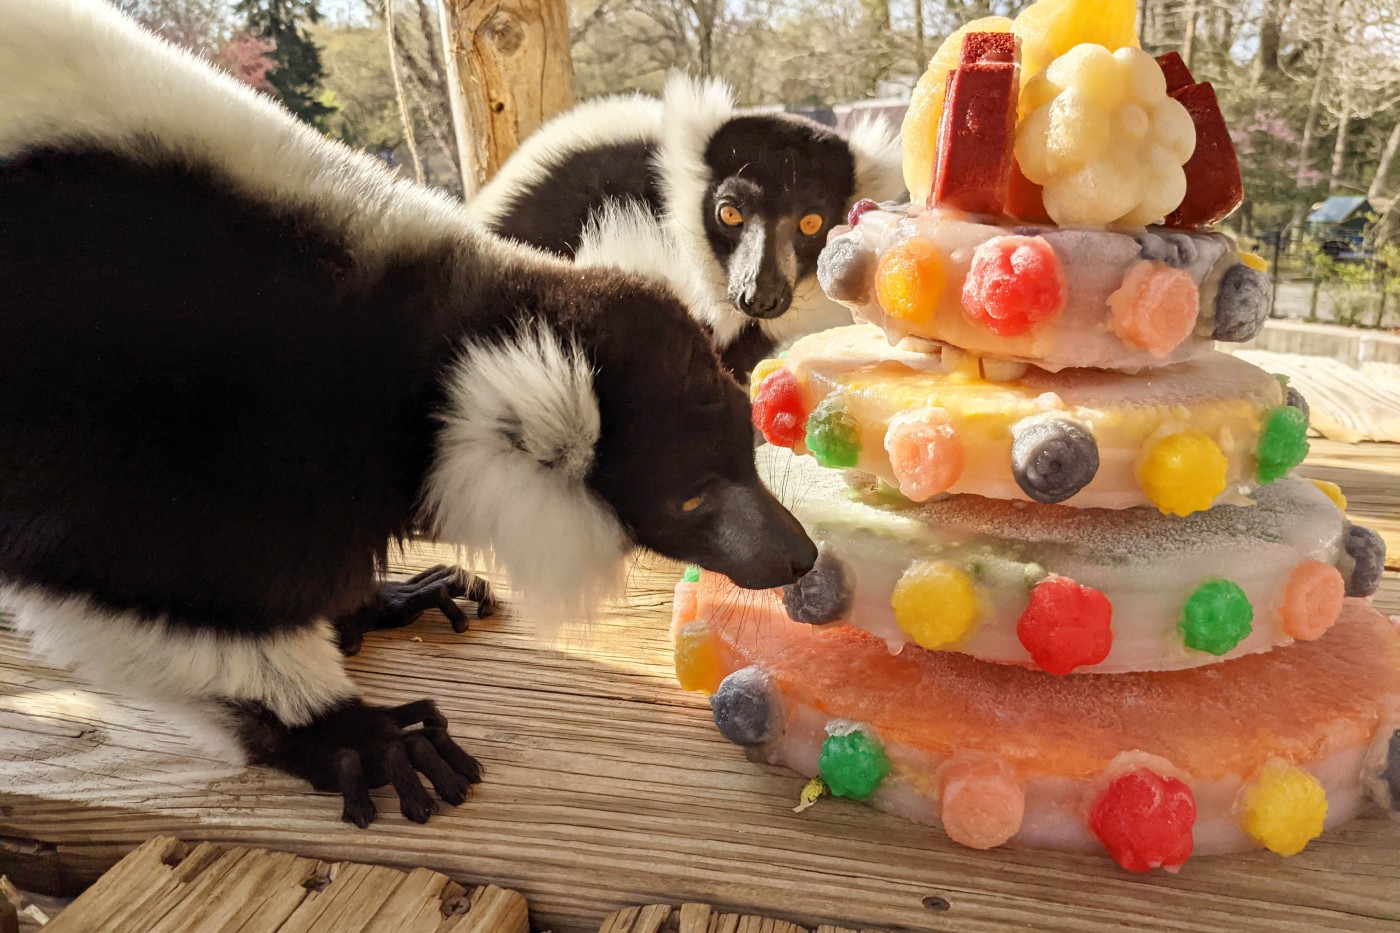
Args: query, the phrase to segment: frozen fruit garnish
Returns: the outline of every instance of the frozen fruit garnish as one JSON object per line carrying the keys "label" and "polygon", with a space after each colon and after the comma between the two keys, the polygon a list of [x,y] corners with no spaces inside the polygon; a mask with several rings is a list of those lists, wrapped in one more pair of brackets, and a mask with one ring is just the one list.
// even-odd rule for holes
{"label": "frozen fruit garnish", "polygon": [[1290,856],[1302,851],[1308,843],[1322,833],[1328,808],[1325,790],[1315,776],[1277,758],[1264,766],[1257,778],[1244,792],[1242,827],[1253,839],[1277,854]]}
{"label": "frozen fruit garnish", "polygon": [[1145,349],[1160,360],[1168,356],[1193,332],[1200,310],[1200,299],[1198,286],[1190,274],[1160,262],[1140,260],[1127,273],[1120,288],[1108,297],[1112,327],[1115,333],[1129,344]]}
{"label": "frozen fruit garnish", "polygon": [[857,226],[862,216],[866,213],[872,210],[876,210],[880,207],[875,201],[865,198],[857,201],[853,204],[848,213],[847,220],[848,225],[852,227]]}
{"label": "frozen fruit garnish", "polygon": [[970,22],[950,35],[933,55],[915,88],[901,128],[904,179],[912,201],[917,204],[926,204],[932,188],[935,157],[945,97],[947,75],[958,66],[965,36],[975,33],[1010,33],[1012,21],[1003,17],[987,17]]}
{"label": "frozen fruit garnish", "polygon": [[1307,437],[1308,417],[1303,411],[1288,405],[1273,408],[1265,414],[1256,454],[1258,465],[1257,477],[1263,483],[1271,483],[1281,478],[1304,460],[1310,448]]}
{"label": "frozen fruit garnish", "polygon": [[1132,0],[1040,0],[1023,10],[1015,20],[1013,31],[1021,42],[1023,74],[1028,78],[1037,74],[1055,59],[1081,43],[1094,43],[1113,51],[1124,47],[1139,48],[1139,41],[1136,24],[1137,4]]}
{"label": "frozen fruit garnish", "polygon": [[860,426],[841,398],[837,396],[829,396],[820,403],[807,419],[805,443],[812,456],[823,466],[841,468],[855,467],[859,460],[860,450]]}
{"label": "frozen fruit garnish", "polygon": [[876,264],[874,251],[866,248],[860,236],[840,236],[831,240],[825,249],[819,254],[817,272],[818,282],[824,293],[833,300],[852,305],[861,305],[866,303],[871,294]]}
{"label": "frozen fruit garnish", "polygon": [[704,621],[694,621],[681,626],[677,632],[674,648],[674,662],[677,681],[684,690],[701,692],[708,696],[716,691],[725,675],[724,667],[719,645]]}
{"label": "frozen fruit garnish", "polygon": [[1063,226],[1123,225],[1137,227],[1159,222],[1180,204],[1187,190],[1183,167],[1195,148],[1195,128],[1183,105],[1167,96],[1162,71],[1153,59],[1136,48],[1124,48],[1112,53],[1100,45],[1083,44],[1054,60],[1043,74],[1026,83],[1021,106],[1028,111],[1018,128],[1014,155],[1027,180],[1041,186],[1044,206],[1051,219]]}
{"label": "frozen fruit garnish", "polygon": [[1021,828],[1025,809],[1025,794],[1013,771],[1004,761],[984,755],[960,755],[953,758],[939,771],[940,795],[940,817],[944,830],[954,842],[977,849],[989,849],[1004,844]]}
{"label": "frozen fruit garnish", "polygon": [[1183,516],[1208,509],[1226,488],[1229,463],[1219,445],[1202,431],[1187,430],[1168,435],[1154,442],[1146,451],[1137,471],[1139,483],[1148,499],[1164,513]]}
{"label": "frozen fruit garnish", "polygon": [[913,501],[922,502],[948,490],[962,477],[965,461],[964,444],[943,409],[927,408],[901,414],[892,419],[885,436],[884,444],[901,493]]}
{"label": "frozen fruit garnish", "polygon": [[1173,52],[1156,59],[1165,76],[1169,96],[1183,105],[1192,119],[1196,133],[1196,148],[1184,167],[1188,186],[1182,202],[1164,221],[1170,227],[1200,227],[1215,223],[1229,215],[1243,200],[1242,181],[1235,150],[1213,88],[1209,83],[1196,83],[1178,53]]}
{"label": "frozen fruit garnish", "polygon": [[1022,335],[1037,322],[1051,319],[1060,313],[1066,302],[1067,287],[1063,270],[1053,249],[1044,238],[1020,236],[1000,236],[984,242],[976,248],[962,291],[962,303],[965,313],[999,336],[1010,337]]}
{"label": "frozen fruit garnish", "polygon": [[980,214],[1001,214],[1007,203],[1017,116],[1018,70],[1015,61],[1015,38],[1007,33],[973,33],[965,38],[960,66],[948,76],[943,113],[940,127],[934,186],[928,203]]}
{"label": "frozen fruit garnish", "polygon": [[1112,857],[1124,868],[1133,872],[1145,872],[1156,868],[1177,869],[1189,858],[1194,846],[1193,829],[1196,818],[1196,806],[1191,789],[1183,781],[1142,768],[1116,777],[1094,802],[1089,818],[1090,827]]}
{"label": "frozen fruit garnish", "polygon": [[838,621],[849,613],[854,597],[854,580],[849,568],[836,554],[833,548],[826,542],[819,542],[818,547],[818,558],[810,571],[795,582],[784,587],[782,599],[787,615],[795,621],[808,624],[821,625]]}
{"label": "frozen fruit garnish", "polygon": [[1345,593],[1345,584],[1339,571],[1332,565],[1315,560],[1305,560],[1295,568],[1284,588],[1277,611],[1285,633],[1298,641],[1311,641],[1320,637],[1336,622],[1342,610]]}
{"label": "frozen fruit garnish", "polygon": [[1092,481],[1100,465],[1097,443],[1092,435],[1084,426],[1065,419],[1032,416],[1013,425],[1012,472],[1018,486],[1033,500],[1048,504],[1056,504],[1072,497]]}
{"label": "frozen fruit garnish", "polygon": [[807,421],[797,380],[788,369],[778,369],[767,376],[759,386],[752,402],[752,419],[755,426],[769,443],[790,449],[806,435]]}
{"label": "frozen fruit garnish", "polygon": [[925,324],[932,319],[938,308],[946,286],[946,272],[943,254],[934,244],[924,238],[914,237],[890,247],[880,256],[875,275],[875,286],[878,303],[885,314],[913,325]]}
{"label": "frozen fruit garnish", "polygon": [[829,735],[823,744],[818,763],[820,773],[832,794],[863,801],[875,792],[890,772],[891,764],[879,741],[863,730],[857,730],[844,734]]}
{"label": "frozen fruit garnish", "polygon": [[778,699],[769,677],[757,667],[745,667],[726,676],[710,700],[713,718],[718,730],[728,741],[743,747],[761,746],[779,736],[783,725],[778,714]]}
{"label": "frozen fruit garnish", "polygon": [[1270,313],[1273,303],[1274,289],[1267,275],[1241,262],[1229,268],[1221,279],[1217,291],[1214,308],[1214,326],[1211,339],[1229,342],[1244,342],[1255,338]]}
{"label": "frozen fruit garnish", "polygon": [[1346,595],[1352,597],[1369,597],[1377,591],[1384,570],[1386,551],[1384,539],[1374,530],[1348,522],[1345,527],[1344,548],[1353,562],[1353,569],[1347,582]]}
{"label": "frozen fruit garnish", "polygon": [[934,649],[958,642],[970,632],[981,611],[976,591],[970,578],[959,569],[944,561],[919,561],[907,568],[892,593],[891,604],[896,623],[903,632],[920,647]]}
{"label": "frozen fruit garnish", "polygon": [[1100,663],[1107,658],[1113,643],[1111,602],[1104,594],[1090,587],[1082,586],[1067,578],[1052,575],[1037,585],[1032,591],[1028,607],[1018,621],[1017,635],[1040,669],[1056,675],[1069,674],[1077,668]]}
{"label": "frozen fruit garnish", "polygon": [[1252,632],[1253,607],[1246,594],[1237,584],[1224,579],[1216,578],[1203,583],[1186,599],[1179,622],[1179,627],[1187,647],[1219,656],[1229,653]]}

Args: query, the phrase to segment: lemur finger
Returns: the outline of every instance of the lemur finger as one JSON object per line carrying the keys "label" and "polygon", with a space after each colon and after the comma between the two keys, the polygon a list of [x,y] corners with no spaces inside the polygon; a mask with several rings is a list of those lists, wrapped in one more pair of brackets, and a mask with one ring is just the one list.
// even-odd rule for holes
{"label": "lemur finger", "polygon": [[418,724],[446,729],[448,722],[438,709],[434,700],[423,699],[388,708],[387,712],[395,724],[401,728],[407,728]]}
{"label": "lemur finger", "polygon": [[337,634],[337,645],[340,652],[346,656],[353,656],[359,653],[363,645],[363,633],[352,619],[335,620],[335,627]]}
{"label": "lemur finger", "polygon": [[403,581],[399,585],[417,588],[421,586],[433,586],[440,583],[449,581],[459,571],[455,566],[442,564],[434,566],[418,573]]}
{"label": "lemur finger", "polygon": [[469,620],[463,610],[457,606],[449,592],[444,588],[438,591],[437,608],[449,621],[454,631],[459,634],[467,631],[470,626]]}
{"label": "lemur finger", "polygon": [[352,823],[362,829],[367,828],[376,815],[376,809],[371,797],[359,753],[349,749],[342,749],[335,754],[334,765],[340,792],[343,798],[342,820]]}
{"label": "lemur finger", "polygon": [[467,780],[452,769],[438,754],[430,742],[419,733],[408,733],[404,739],[404,746],[415,769],[426,777],[441,800],[455,806],[466,801],[471,785]]}
{"label": "lemur finger", "polygon": [[489,583],[483,578],[474,578],[466,594],[466,599],[477,602],[477,618],[484,619],[494,615],[497,607],[497,603]]}
{"label": "lemur finger", "polygon": [[412,822],[424,823],[434,811],[433,801],[424,788],[402,742],[397,740],[386,744],[384,751],[384,761],[390,781],[399,798],[401,813]]}
{"label": "lemur finger", "polygon": [[430,742],[437,753],[454,771],[461,775],[471,784],[480,783],[485,770],[479,761],[462,749],[450,736],[445,728],[437,727],[425,727],[418,733]]}

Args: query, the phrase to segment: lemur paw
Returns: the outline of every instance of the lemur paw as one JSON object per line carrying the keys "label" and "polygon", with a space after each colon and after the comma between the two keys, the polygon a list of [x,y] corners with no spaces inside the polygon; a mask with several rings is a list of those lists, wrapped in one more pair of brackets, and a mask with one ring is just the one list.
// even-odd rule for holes
{"label": "lemur paw", "polygon": [[471,576],[459,568],[439,564],[404,581],[381,583],[375,597],[364,606],[334,620],[340,650],[347,655],[356,654],[361,648],[364,634],[372,631],[402,627],[411,624],[429,609],[438,609],[451,623],[455,632],[462,633],[469,629],[468,615],[454,602],[459,598],[476,603],[475,618],[487,618],[495,612],[496,604],[489,585],[483,578]]}
{"label": "lemur paw", "polygon": [[276,764],[308,780],[318,790],[341,793],[344,802],[342,819],[365,829],[377,815],[369,791],[390,784],[398,795],[401,813],[411,821],[423,824],[438,808],[418,777],[425,776],[440,800],[454,806],[465,802],[472,786],[482,781],[482,766],[449,736],[446,721],[432,701],[422,700],[395,707],[377,707],[355,699],[325,714],[304,727],[289,730],[285,759]]}

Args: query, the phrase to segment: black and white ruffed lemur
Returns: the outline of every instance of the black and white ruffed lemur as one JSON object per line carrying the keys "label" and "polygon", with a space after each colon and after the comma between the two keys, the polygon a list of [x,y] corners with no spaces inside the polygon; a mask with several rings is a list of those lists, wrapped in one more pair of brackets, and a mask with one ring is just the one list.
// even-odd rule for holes
{"label": "black and white ruffed lemur", "polygon": [[[581,104],[544,125],[527,140],[468,205],[473,217],[501,235],[565,257],[605,246],[610,236],[634,234],[636,216],[648,215],[703,272],[707,299],[692,307],[730,371],[744,381],[757,362],[800,335],[851,322],[850,312],[824,296],[815,278],[817,259],[832,227],[841,223],[855,199],[894,200],[904,197],[900,148],[893,127],[882,120],[860,120],[845,138],[814,121],[789,114],[738,114],[729,88],[721,82],[672,75],[660,99],[640,95],[614,97]],[[617,228],[612,207],[632,216]]]}
{"label": "black and white ruffed lemur", "polygon": [[620,581],[625,554],[634,544],[720,571],[751,588],[786,584],[810,569],[817,551],[800,527],[757,480],[746,399],[673,291],[614,269],[573,265],[485,234],[453,203],[299,124],[273,102],[147,33],[99,0],[0,1],[0,583],[6,608],[39,654],[175,714],[233,758],[277,767],[344,796],[344,818],[364,826],[375,816],[368,788],[391,783],[407,818],[424,821],[434,807],[420,773],[445,802],[460,803],[481,774],[429,700],[390,709],[365,703],[345,671],[332,624],[358,632],[403,623],[430,604],[461,617],[447,597],[491,598],[444,569],[394,589],[378,582],[390,543],[420,526],[479,555],[490,549],[525,601],[564,618],[583,613]]}

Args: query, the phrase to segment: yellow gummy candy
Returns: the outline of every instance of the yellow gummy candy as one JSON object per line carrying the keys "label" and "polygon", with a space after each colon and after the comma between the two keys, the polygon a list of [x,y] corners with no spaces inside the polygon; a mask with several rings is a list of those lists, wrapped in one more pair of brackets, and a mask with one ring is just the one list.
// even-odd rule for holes
{"label": "yellow gummy candy", "polygon": [[1137,7],[1135,0],[1040,0],[1021,12],[1015,21],[1013,30],[1021,43],[1021,65],[1023,83],[1035,76],[1053,60],[1079,44],[1091,43],[1103,46],[1111,52],[1123,47],[1140,48],[1136,27]]}
{"label": "yellow gummy candy", "polygon": [[1241,826],[1255,840],[1277,854],[1288,856],[1296,854],[1323,831],[1327,808],[1326,791],[1312,774],[1276,759],[1269,762],[1246,793]]}
{"label": "yellow gummy candy", "polygon": [[1329,481],[1313,479],[1312,482],[1316,488],[1329,498],[1337,507],[1340,511],[1344,513],[1348,504],[1347,498],[1337,484]]}
{"label": "yellow gummy candy", "polygon": [[697,621],[683,625],[677,632],[674,650],[674,660],[677,681],[683,690],[698,691],[709,697],[715,693],[724,677],[725,673],[719,649],[705,622]]}
{"label": "yellow gummy candy", "polygon": [[980,612],[977,596],[971,580],[954,566],[942,561],[922,561],[911,564],[894,589],[891,602],[897,624],[914,642],[924,648],[933,649],[957,642],[970,631]]}
{"label": "yellow gummy candy", "polygon": [[1267,272],[1269,268],[1269,263],[1264,259],[1256,254],[1240,252],[1238,255],[1241,262],[1250,268],[1260,272]]}
{"label": "yellow gummy candy", "polygon": [[928,241],[913,237],[887,250],[878,263],[875,280],[877,301],[886,314],[912,324],[924,324],[931,320],[941,301],[946,285],[946,275],[943,257],[939,250]]}
{"label": "yellow gummy candy", "polygon": [[1138,480],[1148,499],[1164,513],[1183,516],[1208,509],[1227,485],[1228,460],[1215,442],[1201,431],[1187,430],[1164,437],[1152,444],[1138,467]]}
{"label": "yellow gummy candy", "polygon": [[931,191],[933,168],[938,134],[943,108],[947,74],[958,66],[964,37],[970,33],[1003,33],[1011,31],[1012,21],[1004,17],[987,17],[970,22],[945,39],[928,63],[927,69],[915,88],[901,128],[904,178],[913,203],[925,204]]}
{"label": "yellow gummy candy", "polygon": [[775,371],[783,367],[782,359],[773,358],[764,360],[758,363],[753,370],[750,379],[749,388],[751,399],[756,395],[759,387],[764,380]]}

